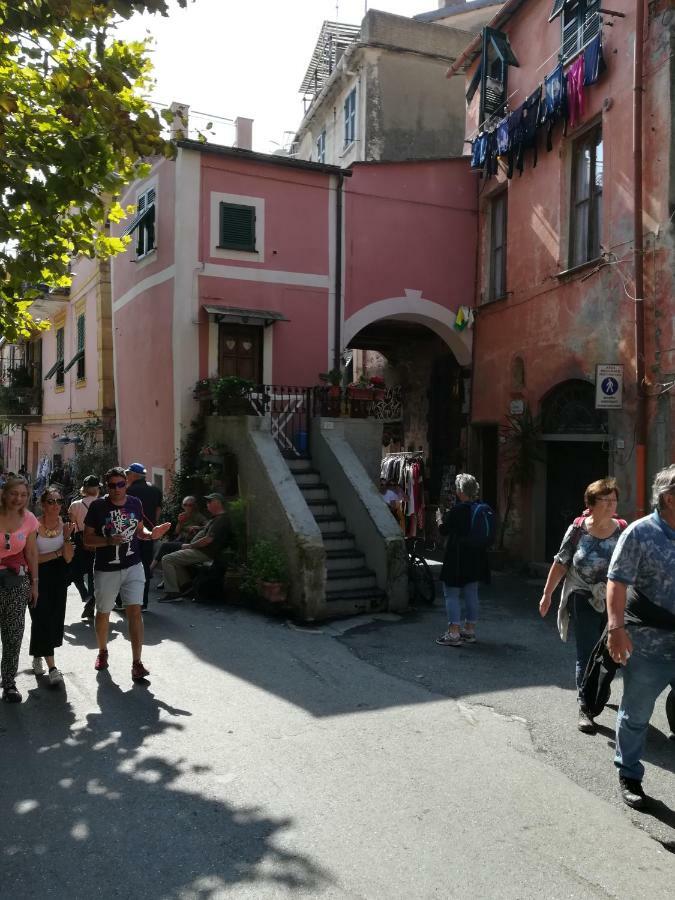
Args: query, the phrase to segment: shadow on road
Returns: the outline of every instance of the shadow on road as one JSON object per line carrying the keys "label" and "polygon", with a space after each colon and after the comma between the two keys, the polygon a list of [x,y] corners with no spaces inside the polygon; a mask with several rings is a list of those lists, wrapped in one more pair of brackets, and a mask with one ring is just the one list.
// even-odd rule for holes
{"label": "shadow on road", "polygon": [[[269,817],[262,808],[244,808],[211,798],[199,788],[210,770],[185,758],[172,762],[152,751],[153,743],[166,749],[155,737],[184,730],[183,721],[192,714],[157,698],[147,682],[123,690],[106,671],[97,675],[96,709],[77,722],[65,689],[55,690],[41,684],[30,691],[24,705],[5,707],[0,732],[5,762],[1,786],[3,815],[2,894],[8,897],[47,895],[82,897],[127,895],[152,898],[215,897],[234,884],[277,885],[290,891],[320,889],[328,878],[307,856],[286,852],[274,840],[293,824],[291,819]],[[53,882],[52,872],[59,871],[58,883]],[[21,769],[14,777],[13,765]]]}

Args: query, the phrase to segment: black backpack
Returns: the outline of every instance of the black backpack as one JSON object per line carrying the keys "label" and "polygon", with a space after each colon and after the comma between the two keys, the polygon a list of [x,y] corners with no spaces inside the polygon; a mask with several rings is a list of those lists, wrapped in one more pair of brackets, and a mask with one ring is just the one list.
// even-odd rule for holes
{"label": "black backpack", "polygon": [[488,549],[493,545],[496,534],[496,517],[494,512],[488,504],[481,501],[476,501],[471,504],[471,516],[469,533],[462,541],[463,545],[477,549]]}

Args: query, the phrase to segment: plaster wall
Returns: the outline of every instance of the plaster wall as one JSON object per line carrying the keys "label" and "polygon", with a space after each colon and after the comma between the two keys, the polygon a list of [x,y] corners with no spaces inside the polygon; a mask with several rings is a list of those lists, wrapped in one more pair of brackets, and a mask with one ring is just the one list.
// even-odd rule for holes
{"label": "plaster wall", "polygon": [[311,620],[324,615],[325,577],[325,551],[321,533],[296,483],[270,434],[270,423],[267,419],[242,416],[238,417],[211,417],[207,422],[207,438],[210,443],[220,443],[237,456],[241,495],[247,503],[247,529],[249,542],[265,539],[281,544],[289,566],[289,600],[301,618]]}
{"label": "plaster wall", "polygon": [[[560,125],[554,129],[552,152],[547,152],[541,139],[536,169],[528,151],[522,176],[508,181],[503,172],[490,182],[482,182],[479,215],[478,319],[475,327],[472,418],[475,423],[503,421],[513,395],[510,373],[516,356],[524,360],[525,384],[519,392],[536,414],[547,391],[572,377],[594,382],[596,363],[624,364],[624,408],[610,413],[607,469],[619,479],[623,511],[629,518],[635,513],[635,463],[630,451],[634,441],[635,381],[634,310],[632,272],[632,66],[635,20],[634,5],[622,0],[612,7],[626,15],[602,31],[607,70],[595,85],[585,89],[585,110],[580,124],[563,136]],[[645,64],[644,162],[645,294],[647,370],[650,380],[662,382],[666,366],[675,367],[662,350],[673,346],[672,285],[672,236],[667,188],[671,153],[663,135],[671,135],[671,98],[670,25],[662,14],[649,17]],[[600,263],[566,273],[570,266],[571,175],[574,141],[597,122],[602,124],[604,155],[601,246],[607,255]],[[504,26],[521,67],[508,69],[512,109],[519,105],[553,67],[560,42],[560,20],[548,23],[549,8],[542,4],[527,1]],[[502,190],[507,190],[508,220],[507,233],[506,298],[488,303],[491,200]],[[673,400],[661,404],[661,450],[657,452],[653,438],[657,415],[657,402],[648,400],[652,470],[672,459],[671,417]],[[474,105],[467,118],[467,131],[471,134],[476,118]],[[537,531],[540,512],[527,517]]]}

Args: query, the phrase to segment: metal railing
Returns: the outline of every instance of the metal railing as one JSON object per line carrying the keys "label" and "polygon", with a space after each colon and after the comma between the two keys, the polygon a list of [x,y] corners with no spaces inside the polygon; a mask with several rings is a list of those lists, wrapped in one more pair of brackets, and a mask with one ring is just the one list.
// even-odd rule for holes
{"label": "metal railing", "polygon": [[311,416],[312,412],[312,388],[295,386],[259,385],[250,390],[248,398],[255,413],[260,416],[269,415],[271,420],[271,433],[282,454],[287,458],[294,459],[309,458]]}

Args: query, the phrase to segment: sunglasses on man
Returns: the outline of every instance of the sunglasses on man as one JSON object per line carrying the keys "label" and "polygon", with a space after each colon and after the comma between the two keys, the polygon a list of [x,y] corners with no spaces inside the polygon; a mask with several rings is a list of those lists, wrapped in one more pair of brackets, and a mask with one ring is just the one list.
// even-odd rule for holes
{"label": "sunglasses on man", "polygon": [[127,486],[126,481],[116,481],[114,482],[107,482],[107,486],[109,490],[121,490]]}

